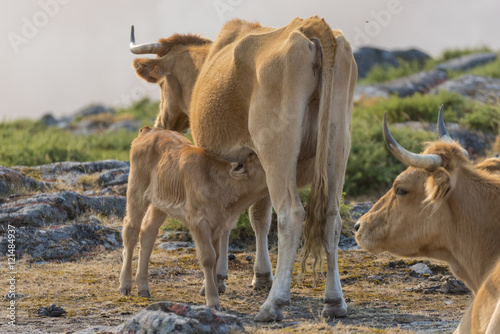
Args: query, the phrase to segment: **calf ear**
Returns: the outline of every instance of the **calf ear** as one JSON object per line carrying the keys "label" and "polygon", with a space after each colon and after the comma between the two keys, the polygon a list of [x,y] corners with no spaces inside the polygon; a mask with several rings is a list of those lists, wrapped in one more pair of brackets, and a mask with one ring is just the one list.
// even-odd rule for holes
{"label": "calf ear", "polygon": [[427,179],[425,187],[426,191],[426,202],[430,202],[433,203],[440,200],[444,199],[451,189],[451,180],[450,175],[445,169],[441,167],[434,171]]}
{"label": "calf ear", "polygon": [[246,169],[244,164],[240,163],[232,162],[234,163],[231,163],[230,175],[233,177],[239,177],[247,173]]}
{"label": "calf ear", "polygon": [[135,69],[138,76],[147,81],[153,83],[157,83],[158,79],[164,74],[159,63],[157,59],[135,59],[133,62],[133,66]]}

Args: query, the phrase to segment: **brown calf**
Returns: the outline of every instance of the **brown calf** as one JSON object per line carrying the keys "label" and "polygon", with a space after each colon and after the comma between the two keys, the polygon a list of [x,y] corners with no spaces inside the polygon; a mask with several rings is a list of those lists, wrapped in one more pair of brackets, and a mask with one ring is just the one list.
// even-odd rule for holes
{"label": "brown calf", "polygon": [[219,254],[219,240],[222,233],[232,228],[240,213],[253,203],[267,194],[264,172],[255,154],[251,154],[245,164],[229,162],[193,145],[179,133],[157,128],[143,127],[138,136],[132,143],[130,154],[130,171],[127,192],[127,214],[124,220],[123,237],[124,246],[123,257],[123,265],[120,278],[120,292],[128,296],[131,292],[133,249],[140,238],[140,253],[136,279],[139,295],[149,297],[148,272],[148,263],[159,228],[167,217],[179,219],[189,227],[196,245],[198,257],[204,272],[207,306],[221,308],[216,283],[216,264]]}

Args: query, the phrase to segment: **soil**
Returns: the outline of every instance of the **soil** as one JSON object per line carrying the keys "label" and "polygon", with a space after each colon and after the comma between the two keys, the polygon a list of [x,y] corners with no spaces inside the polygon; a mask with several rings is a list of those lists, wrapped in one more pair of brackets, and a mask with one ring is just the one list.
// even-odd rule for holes
{"label": "soil", "polygon": [[[254,253],[238,253],[229,264],[230,275],[227,283],[228,289],[220,298],[223,311],[238,316],[248,332],[266,333],[323,332],[348,333],[451,333],[456,328],[461,317],[472,298],[471,294],[454,295],[439,293],[427,293],[431,289],[421,289],[422,285],[434,283],[442,276],[450,274],[445,264],[434,261],[427,262],[435,275],[411,276],[409,267],[415,260],[399,258],[385,254],[375,256],[362,250],[339,251],[339,266],[344,294],[348,307],[348,318],[327,320],[320,317],[325,278],[319,273],[316,286],[313,285],[312,267],[306,274],[300,274],[300,260],[297,256],[291,290],[292,298],[290,305],[286,307],[284,321],[264,324],[253,322],[253,318],[269,292],[251,290]],[[35,262],[26,257],[16,263],[17,279],[15,287],[16,292],[26,296],[16,300],[16,324],[14,328],[7,326],[7,310],[2,306],[2,322],[0,333],[71,333],[94,326],[114,326],[123,322],[136,312],[157,301],[170,301],[202,305],[206,302],[199,292],[203,279],[193,248],[167,251],[155,246],[150,263],[150,287],[153,298],[138,297],[136,289],[131,297],[121,296],[118,291],[121,256],[120,250],[105,251],[85,257],[73,262]],[[64,316],[55,318],[38,316],[37,309],[53,304],[60,306],[67,312]],[[7,259],[0,260],[2,270],[7,269]],[[271,255],[274,267],[276,263],[276,250],[272,250]],[[249,254],[253,260],[246,260]]]}

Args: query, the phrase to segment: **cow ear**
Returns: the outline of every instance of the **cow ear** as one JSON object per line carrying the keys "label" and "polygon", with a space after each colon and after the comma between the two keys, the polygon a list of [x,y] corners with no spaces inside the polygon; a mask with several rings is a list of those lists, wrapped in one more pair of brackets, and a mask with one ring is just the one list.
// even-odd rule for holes
{"label": "cow ear", "polygon": [[247,173],[245,166],[243,163],[238,163],[234,162],[232,163],[231,164],[230,175],[233,177],[239,177]]}
{"label": "cow ear", "polygon": [[444,199],[451,189],[451,179],[450,175],[444,168],[440,167],[432,173],[427,179],[425,187],[426,191],[426,202],[434,203],[440,200]]}
{"label": "cow ear", "polygon": [[133,63],[133,67],[134,67],[138,76],[147,81],[153,83],[157,83],[158,79],[164,74],[160,65],[157,59],[135,59]]}

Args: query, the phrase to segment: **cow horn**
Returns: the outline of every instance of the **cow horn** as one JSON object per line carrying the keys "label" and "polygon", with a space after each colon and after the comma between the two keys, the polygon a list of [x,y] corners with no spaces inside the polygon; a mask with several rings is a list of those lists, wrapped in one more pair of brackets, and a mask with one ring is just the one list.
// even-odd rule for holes
{"label": "cow horn", "polygon": [[441,157],[435,154],[416,154],[409,151],[404,148],[398,144],[392,136],[388,128],[386,116],[386,113],[384,113],[384,132],[383,132],[385,141],[393,155],[399,160],[406,165],[418,168],[423,168],[429,170],[434,170],[440,166],[442,162]]}
{"label": "cow horn", "polygon": [[156,42],[157,43],[152,43],[136,45],[135,42],[134,26],[132,24],[131,29],[131,35],[129,48],[132,53],[137,54],[159,54],[164,46],[160,43]]}
{"label": "cow horn", "polygon": [[438,124],[437,122],[439,138],[440,139],[447,142],[453,142],[453,140],[449,134],[445,126],[443,116],[443,105],[441,105],[438,116]]}

